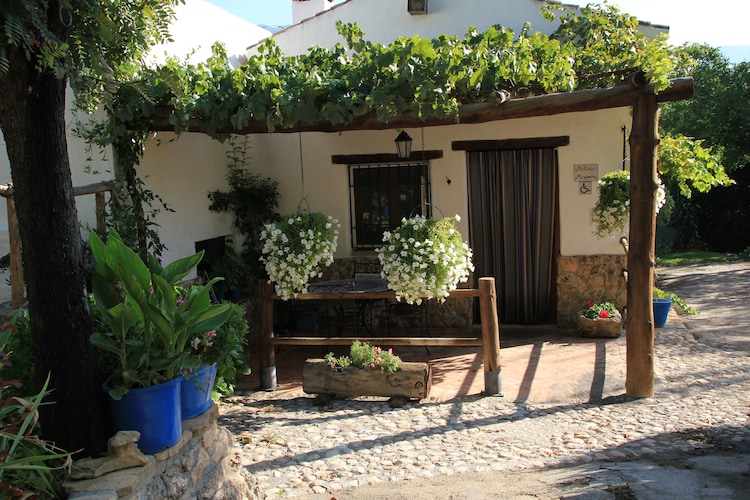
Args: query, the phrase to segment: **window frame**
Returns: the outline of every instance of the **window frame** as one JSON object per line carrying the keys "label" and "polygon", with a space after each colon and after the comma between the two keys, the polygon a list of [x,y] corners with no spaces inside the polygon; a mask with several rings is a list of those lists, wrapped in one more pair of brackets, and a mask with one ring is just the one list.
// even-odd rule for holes
{"label": "window frame", "polygon": [[[420,205],[424,208],[425,216],[431,217],[431,193],[430,164],[429,160],[421,160],[416,161],[404,160],[395,162],[389,161],[348,164],[348,176],[351,244],[352,250],[373,250],[381,246],[381,238],[373,239],[365,239],[361,226],[365,219],[364,212],[358,213],[357,203],[358,199],[356,181],[358,171],[375,171],[378,175],[387,172],[386,177],[398,177],[401,172],[395,169],[415,168],[419,169],[415,178],[419,179],[419,186],[415,182],[394,184],[388,179],[385,183],[381,177],[377,185],[388,193],[387,215],[381,217],[380,225],[383,231],[395,229],[400,223],[401,218],[423,213]],[[407,211],[401,206],[401,200],[393,198],[400,196],[400,186],[409,186],[411,190],[417,189],[420,202],[408,207]],[[391,214],[389,207],[397,206],[397,213]],[[382,223],[382,217],[388,217],[387,226]],[[375,231],[372,224],[368,232],[372,235]],[[359,240],[368,240],[363,243]]]}

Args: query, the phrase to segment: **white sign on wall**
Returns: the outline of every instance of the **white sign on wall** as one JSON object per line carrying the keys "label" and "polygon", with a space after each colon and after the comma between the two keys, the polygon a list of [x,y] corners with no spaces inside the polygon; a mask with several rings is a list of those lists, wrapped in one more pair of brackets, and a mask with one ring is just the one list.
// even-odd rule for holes
{"label": "white sign on wall", "polygon": [[591,195],[593,191],[593,183],[598,181],[598,164],[574,164],[574,180],[578,185],[578,195]]}
{"label": "white sign on wall", "polygon": [[574,164],[574,181],[579,182],[589,181],[590,182],[594,182],[598,180],[598,164]]}

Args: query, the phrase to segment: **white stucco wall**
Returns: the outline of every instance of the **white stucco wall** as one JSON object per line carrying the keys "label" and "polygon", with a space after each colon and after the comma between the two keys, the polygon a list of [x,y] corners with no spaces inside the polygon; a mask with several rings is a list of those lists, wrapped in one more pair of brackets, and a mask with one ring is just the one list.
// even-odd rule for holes
{"label": "white stucco wall", "polygon": [[155,46],[150,52],[153,60],[161,63],[165,61],[168,55],[173,56],[184,57],[190,54],[189,61],[194,64],[208,59],[211,55],[211,48],[216,40],[224,44],[232,65],[236,67],[241,63],[247,47],[271,35],[270,31],[248,22],[204,0],[186,0],[184,4],[176,5],[175,10],[176,17],[169,29],[173,41]]}
{"label": "white stucco wall", "polygon": [[552,31],[551,24],[540,15],[539,10],[543,2],[538,0],[428,0],[428,15],[411,15],[407,10],[407,0],[350,0],[332,8],[323,14],[315,16],[275,34],[274,38],[284,53],[291,55],[303,53],[312,45],[330,47],[343,41],[336,31],[335,24],[339,20],[345,23],[357,23],[364,32],[367,40],[384,44],[388,44],[400,36],[411,36],[416,34],[428,38],[434,38],[441,34],[464,36],[471,25],[483,31],[496,23],[512,28],[517,34],[525,21],[531,22],[535,31]]}
{"label": "white stucco wall", "polygon": [[145,181],[149,189],[158,194],[174,212],[161,212],[157,219],[161,241],[168,248],[161,257],[165,263],[195,253],[195,242],[232,234],[231,214],[219,214],[209,211],[208,191],[227,190],[226,176],[227,162],[225,155],[226,146],[204,134],[184,133],[175,142],[173,133],[160,133],[147,143],[143,159],[138,168],[138,173]]}
{"label": "white stucco wall", "polygon": [[[630,127],[631,120],[629,108],[502,121],[485,124],[432,127],[424,129],[425,150],[443,150],[443,158],[431,161],[431,200],[447,215],[460,214],[463,219],[460,229],[467,239],[467,176],[465,151],[452,151],[451,142],[458,140],[492,140],[560,136],[570,136],[570,145],[558,148],[561,237],[561,255],[622,254],[617,238],[599,240],[592,235],[588,214],[596,199],[596,191],[589,195],[580,194],[573,175],[574,164],[598,164],[598,176],[620,167],[623,141],[622,126]],[[397,130],[302,134],[302,169],[300,165],[299,134],[254,135],[252,141],[250,169],[255,172],[279,181],[282,214],[294,213],[304,195],[312,210],[327,213],[340,219],[341,227],[337,257],[352,256],[347,165],[331,164],[331,155],[394,153]],[[207,211],[206,191],[222,186],[226,163],[221,146],[196,134],[185,134],[176,141],[148,150],[144,162],[151,176],[148,181],[155,191],[175,197],[174,201],[166,200],[178,211],[162,218],[162,239],[170,248],[170,255],[178,255],[180,251],[191,251],[195,241],[230,233],[232,228],[227,219],[221,221]],[[413,151],[418,152],[421,148],[421,129],[406,129],[414,139]],[[304,172],[304,193],[302,183]]]}
{"label": "white stucco wall", "polygon": [[[530,22],[533,32],[552,33],[558,24],[547,21],[539,12],[544,2],[539,0],[428,0],[428,15],[410,15],[407,9],[407,0],[348,0],[273,35],[277,43],[286,55],[304,54],[310,46],[332,47],[335,43],[345,43],[335,28],[336,21],[355,23],[365,32],[365,39],[386,45],[400,36],[418,35],[425,38],[434,38],[441,34],[464,37],[471,25],[482,31],[493,25],[500,25],[510,28],[518,35],[525,22]],[[650,36],[667,31],[667,27],[642,23],[641,31]],[[325,4],[328,0],[316,0],[312,2],[302,2],[304,13],[300,18],[305,18],[313,14],[315,2]],[[255,46],[250,46],[247,54],[255,53]],[[575,5],[577,2],[563,2],[567,5]]]}

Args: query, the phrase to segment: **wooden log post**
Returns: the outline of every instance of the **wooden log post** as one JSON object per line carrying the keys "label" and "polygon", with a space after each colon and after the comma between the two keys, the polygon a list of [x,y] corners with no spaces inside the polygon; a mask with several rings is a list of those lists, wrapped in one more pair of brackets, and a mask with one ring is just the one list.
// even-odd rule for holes
{"label": "wooden log post", "polygon": [[271,285],[264,280],[261,280],[258,285],[258,313],[260,372],[259,374],[260,382],[260,388],[264,390],[272,390],[276,388],[277,384],[275,353],[273,342],[273,304],[272,289]]}
{"label": "wooden log post", "polygon": [[628,260],[626,339],[626,395],[634,397],[654,397],[654,331],[652,301],[655,260],[656,204],[657,178],[658,116],[657,96],[649,92],[640,95],[633,109],[633,124],[630,138],[631,166],[630,195],[630,218]]}
{"label": "wooden log post", "polygon": [[325,359],[307,359],[303,369],[303,391],[307,394],[323,394],[341,396],[367,396],[400,397],[412,399],[425,399],[429,394],[431,386],[431,370],[428,363],[420,362],[402,362],[398,370],[394,372],[383,372],[374,369],[351,367],[340,369],[331,368]]}
{"label": "wooden log post", "polygon": [[15,203],[12,195],[6,198],[7,206],[7,216],[9,229],[10,263],[11,297],[11,305],[14,310],[20,309],[24,305],[25,299],[25,289],[22,262],[22,254],[20,233],[18,221],[15,208]]}
{"label": "wooden log post", "polygon": [[480,309],[485,381],[485,394],[502,395],[501,367],[500,362],[500,335],[497,311],[497,301],[495,283],[495,279],[491,277],[483,277],[479,279]]}

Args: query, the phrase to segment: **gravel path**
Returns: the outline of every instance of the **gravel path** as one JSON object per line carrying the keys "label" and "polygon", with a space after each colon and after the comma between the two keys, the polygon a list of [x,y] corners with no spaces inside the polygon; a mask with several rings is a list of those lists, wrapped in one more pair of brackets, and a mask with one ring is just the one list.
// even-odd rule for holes
{"label": "gravel path", "polygon": [[[595,403],[515,403],[500,397],[470,397],[441,402],[413,402],[400,409],[392,409],[381,399],[363,398],[333,402],[330,407],[318,408],[301,391],[284,393],[257,392],[231,399],[221,406],[221,423],[229,428],[241,444],[245,467],[257,480],[267,498],[302,498],[316,494],[344,498],[436,498],[429,488],[442,484],[440,498],[519,498],[519,487],[529,489],[540,487],[534,498],[557,498],[591,486],[592,480],[549,479],[550,472],[574,465],[644,460],[650,463],[679,463],[687,467],[685,460],[704,454],[750,452],[749,400],[750,396],[750,360],[747,347],[750,330],[746,323],[739,328],[723,323],[724,314],[703,301],[699,286],[682,286],[695,281],[726,289],[706,268],[662,273],[662,288],[674,291],[704,312],[710,327],[704,335],[699,328],[701,316],[675,322],[656,332],[656,398],[635,400],[620,395]],[[750,487],[747,476],[737,475],[738,483],[718,492],[720,497]],[[749,265],[745,263],[721,275],[726,279],[732,272],[744,275],[743,290],[747,294]],[[505,481],[507,497],[487,485],[493,479]],[[542,471],[548,478],[525,476],[520,471]],[[472,476],[459,484],[450,480],[468,473]],[[720,333],[719,327],[733,333],[728,342]],[[368,485],[382,494],[364,495]],[[612,491],[612,485],[601,484],[598,492]]]}

